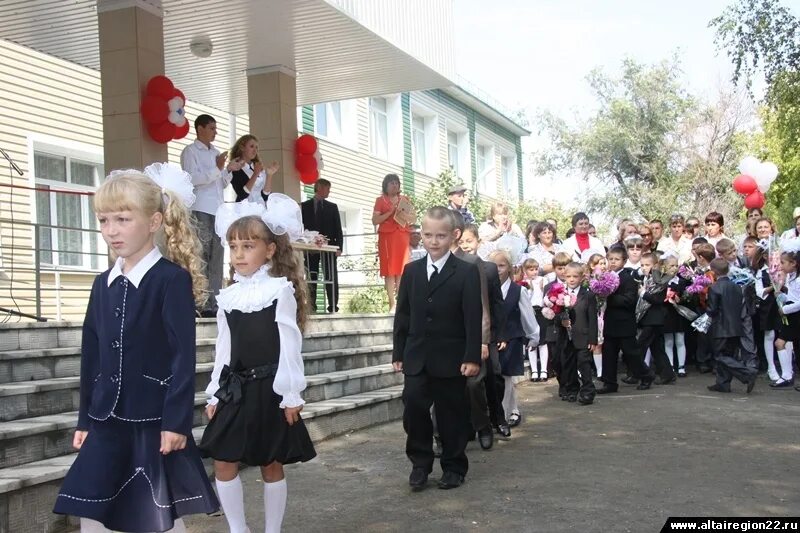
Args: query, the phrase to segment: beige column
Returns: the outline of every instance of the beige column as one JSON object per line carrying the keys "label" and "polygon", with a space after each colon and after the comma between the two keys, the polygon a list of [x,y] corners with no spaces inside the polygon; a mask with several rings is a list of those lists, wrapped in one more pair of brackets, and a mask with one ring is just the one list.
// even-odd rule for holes
{"label": "beige column", "polygon": [[155,142],[149,136],[140,115],[139,108],[147,82],[154,76],[164,74],[163,16],[160,0],[97,0],[103,120],[104,164],[106,171],[122,168],[141,168],[155,161],[167,161],[167,145]]}
{"label": "beige column", "polygon": [[273,178],[272,192],[281,192],[297,200],[301,200],[302,185],[298,178],[298,174],[294,166],[294,145],[298,130],[297,123],[297,101],[295,72],[283,66],[278,65],[248,70],[248,103],[250,127],[250,132],[259,139],[259,156],[262,161],[278,160],[282,169]]}

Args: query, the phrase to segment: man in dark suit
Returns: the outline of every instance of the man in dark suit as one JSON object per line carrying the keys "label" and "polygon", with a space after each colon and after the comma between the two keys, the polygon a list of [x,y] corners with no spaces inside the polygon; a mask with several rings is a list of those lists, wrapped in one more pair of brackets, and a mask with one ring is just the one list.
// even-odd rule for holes
{"label": "man in dark suit", "polygon": [[719,257],[711,261],[710,267],[716,278],[716,282],[709,289],[706,314],[712,319],[708,333],[716,366],[716,383],[707,388],[715,392],[731,392],[731,381],[734,376],[747,386],[747,393],[751,392],[755,384],[758,369],[746,365],[735,357],[744,331],[741,318],[743,303],[742,289],[728,278],[729,266],[727,260]]}
{"label": "man in dark suit", "polygon": [[596,393],[592,379],[591,354],[598,342],[597,315],[596,300],[587,287],[582,286],[583,272],[583,265],[574,262],[567,266],[564,276],[567,293],[575,297],[575,304],[568,309],[569,319],[556,316],[556,324],[559,336],[565,340],[560,354],[561,364],[561,371],[558,378],[566,393],[566,400],[572,402],[577,401],[582,405],[592,404]]}
{"label": "man in dark suit", "polygon": [[618,389],[618,358],[621,350],[626,367],[633,378],[639,380],[643,389],[649,388],[653,378],[652,373],[644,364],[643,360],[638,355],[636,343],[636,320],[635,311],[638,298],[638,285],[630,268],[623,268],[627,260],[627,252],[623,246],[614,246],[607,252],[607,261],[609,269],[618,273],[620,282],[616,291],[607,297],[604,319],[604,335],[602,365],[602,378],[603,386],[597,390],[597,394],[617,393]]}
{"label": "man in dark suit", "polygon": [[[301,204],[301,210],[303,222],[305,229],[316,231],[328,238],[329,245],[339,247],[336,256],[325,261],[323,268],[328,300],[328,312],[338,312],[339,289],[338,282],[338,271],[336,257],[341,255],[343,244],[343,235],[338,207],[335,203],[329,202],[327,199],[330,193],[331,183],[325,179],[319,179],[314,185],[315,196]],[[312,281],[309,285],[309,299],[315,312],[316,310],[316,290],[317,284],[312,282],[319,278],[321,253],[307,253],[309,277]]]}
{"label": "man in dark suit", "polygon": [[393,363],[395,370],[404,372],[404,427],[407,434],[406,452],[413,466],[408,482],[414,491],[424,489],[433,466],[433,426],[429,410],[433,404],[438,423],[442,446],[441,466],[444,472],[438,486],[444,490],[461,486],[468,469],[468,461],[465,451],[469,435],[468,405],[466,395],[466,378],[479,374],[481,361],[481,327],[482,311],[479,268],[458,259],[449,251],[456,236],[452,218],[446,207],[434,207],[427,211],[422,223],[423,243],[428,253],[426,257],[406,265],[400,283],[394,325]]}

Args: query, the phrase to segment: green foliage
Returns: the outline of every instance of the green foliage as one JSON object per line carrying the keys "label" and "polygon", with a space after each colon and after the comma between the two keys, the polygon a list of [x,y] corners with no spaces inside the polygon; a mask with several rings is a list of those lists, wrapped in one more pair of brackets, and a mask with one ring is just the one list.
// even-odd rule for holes
{"label": "green foliage", "polygon": [[452,187],[458,184],[456,181],[456,177],[452,170],[448,168],[440,173],[436,181],[432,182],[429,186],[427,190],[420,195],[412,196],[411,200],[417,210],[418,216],[419,221],[427,209],[436,206],[446,206],[448,203],[447,191]]}
{"label": "green foliage", "polygon": [[712,210],[721,211],[728,219],[735,219],[741,208],[741,201],[731,190],[730,181],[735,172],[743,139],[739,132],[748,118],[743,112],[735,95],[720,94],[719,100],[710,105],[697,100],[686,92],[682,84],[682,74],[677,57],[649,66],[629,60],[623,61],[620,76],[611,77],[596,69],[586,78],[598,102],[598,112],[573,124],[547,112],[539,118],[540,130],[548,134],[552,146],[536,155],[539,173],[578,171],[586,178],[599,179],[603,185],[585,199],[590,212],[602,212],[609,218],[637,217],[641,219],[666,218],[675,211],[701,216]]}
{"label": "green foliage", "polygon": [[389,307],[387,295],[384,286],[374,286],[360,289],[353,293],[347,304],[347,312],[353,314],[363,314],[386,313]]}

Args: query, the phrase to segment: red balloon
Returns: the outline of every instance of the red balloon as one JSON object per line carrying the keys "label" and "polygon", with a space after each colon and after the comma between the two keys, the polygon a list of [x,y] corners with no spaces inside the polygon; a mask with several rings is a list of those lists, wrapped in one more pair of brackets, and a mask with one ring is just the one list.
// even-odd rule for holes
{"label": "red balloon", "polygon": [[742,174],[736,177],[733,182],[733,188],[736,192],[740,194],[749,195],[755,191],[758,190],[758,186],[754,178],[748,175]]}
{"label": "red balloon", "polygon": [[758,190],[755,191],[749,194],[745,199],[744,204],[747,209],[751,209],[756,208],[760,209],[764,207],[765,203],[765,195]]}
{"label": "red balloon", "polygon": [[317,148],[317,142],[315,138],[311,135],[307,134],[302,134],[296,141],[296,150],[297,154],[302,155],[312,155],[316,152]]}
{"label": "red balloon", "polygon": [[300,174],[310,174],[314,172],[318,171],[318,164],[316,158],[312,155],[298,155],[296,159],[295,165]]}
{"label": "red balloon", "polygon": [[183,126],[176,126],[174,135],[172,139],[180,139],[186,137],[188,134],[190,129],[190,125],[188,120],[186,120]]}
{"label": "red balloon", "polygon": [[319,170],[314,170],[313,172],[307,173],[300,173],[300,181],[307,185],[313,185],[319,178]]}
{"label": "red balloon", "polygon": [[173,139],[175,134],[176,129],[175,125],[168,121],[157,124],[148,124],[147,128],[149,134],[154,141],[164,144]]}
{"label": "red balloon", "polygon": [[164,100],[168,100],[175,96],[175,88],[172,82],[165,76],[159,75],[160,76],[155,76],[148,81],[146,89],[146,93],[149,95],[158,97]]}
{"label": "red balloon", "polygon": [[143,100],[140,109],[142,115],[144,119],[148,124],[159,123],[167,120],[169,113],[169,108],[167,102],[164,100],[154,96],[146,96]]}
{"label": "red balloon", "polygon": [[178,96],[179,97],[183,100],[184,104],[186,103],[186,98],[183,92],[180,90],[176,88],[175,87],[174,92],[172,97]]}

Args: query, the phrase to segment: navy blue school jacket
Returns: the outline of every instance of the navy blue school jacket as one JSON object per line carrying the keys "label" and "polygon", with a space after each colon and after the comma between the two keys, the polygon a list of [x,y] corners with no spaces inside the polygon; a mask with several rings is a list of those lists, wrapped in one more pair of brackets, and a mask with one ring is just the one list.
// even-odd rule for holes
{"label": "navy blue school jacket", "polygon": [[196,348],[195,341],[195,307],[190,273],[162,257],[144,275],[136,286],[121,275],[108,284],[109,270],[98,276],[94,281],[83,327],[80,402],[78,430],[89,430],[90,420],[103,421],[113,418],[129,422],[160,422],[162,430],[191,436],[193,414]]}
{"label": "navy blue school jacket", "polygon": [[429,283],[427,273],[427,256],[406,265],[400,282],[394,324],[393,362],[402,362],[404,375],[418,375],[424,372],[431,376],[444,378],[461,376],[461,363],[481,364],[482,320],[482,310],[479,269],[477,264],[464,262],[451,254],[438,275]]}

